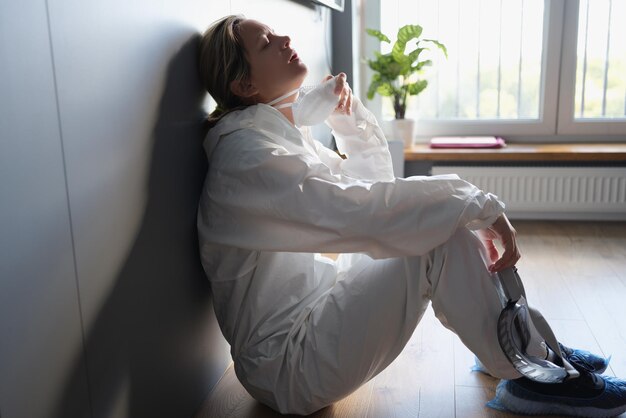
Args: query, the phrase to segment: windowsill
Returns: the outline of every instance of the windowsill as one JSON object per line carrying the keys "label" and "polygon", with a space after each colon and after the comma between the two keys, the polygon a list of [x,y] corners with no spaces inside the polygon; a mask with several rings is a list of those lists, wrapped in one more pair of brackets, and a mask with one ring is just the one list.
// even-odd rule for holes
{"label": "windowsill", "polygon": [[538,161],[626,161],[626,144],[592,143],[577,143],[575,144],[507,144],[505,148],[489,149],[475,149],[461,148],[433,149],[427,144],[416,144],[404,150],[405,161]]}

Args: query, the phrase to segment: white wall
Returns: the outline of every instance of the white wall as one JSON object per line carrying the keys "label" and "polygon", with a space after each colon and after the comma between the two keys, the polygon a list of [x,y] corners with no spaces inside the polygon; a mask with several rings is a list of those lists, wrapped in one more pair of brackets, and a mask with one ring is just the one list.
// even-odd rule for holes
{"label": "white wall", "polygon": [[210,105],[198,82],[195,65],[198,34],[214,20],[226,14],[242,12],[292,36],[292,42],[310,68],[310,82],[317,82],[328,72],[324,44],[330,13],[305,1],[204,0],[132,1],[25,0],[0,3],[0,380],[0,415],[4,418],[33,417],[127,417],[192,415],[230,362],[228,348],[215,321],[208,284],[198,260],[195,218],[197,201],[206,168],[201,143],[205,133],[201,120]]}

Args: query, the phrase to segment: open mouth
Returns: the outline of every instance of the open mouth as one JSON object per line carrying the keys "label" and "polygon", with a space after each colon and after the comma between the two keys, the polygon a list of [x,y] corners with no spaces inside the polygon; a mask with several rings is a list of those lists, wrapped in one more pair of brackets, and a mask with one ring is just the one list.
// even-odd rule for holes
{"label": "open mouth", "polygon": [[288,62],[290,63],[295,60],[298,59],[298,54],[294,51],[293,51],[291,56],[290,57]]}

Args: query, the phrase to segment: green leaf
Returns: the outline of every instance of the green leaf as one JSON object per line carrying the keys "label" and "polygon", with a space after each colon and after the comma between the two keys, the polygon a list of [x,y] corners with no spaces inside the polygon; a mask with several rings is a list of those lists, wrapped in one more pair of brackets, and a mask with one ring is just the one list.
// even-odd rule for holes
{"label": "green leaf", "polygon": [[377,59],[377,61],[369,60],[367,60],[367,63],[370,68],[375,71],[379,71],[378,68],[379,63]]}
{"label": "green leaf", "polygon": [[409,60],[412,63],[419,58],[420,53],[427,48],[417,48],[408,54]]}
{"label": "green leaf", "polygon": [[417,95],[423,91],[427,86],[428,84],[427,80],[420,80],[416,82],[408,84],[408,94],[413,95]]}
{"label": "green leaf", "polygon": [[385,67],[386,67],[391,64],[394,63],[393,57],[391,57],[391,54],[387,54],[383,55],[381,54],[377,56],[377,60],[379,63],[381,65]]}
{"label": "green leaf", "polygon": [[389,43],[391,42],[389,38],[381,32],[379,30],[371,29],[366,29],[367,34],[368,34],[377,38],[382,42],[385,42]]}
{"label": "green leaf", "polygon": [[394,89],[389,83],[385,82],[382,82],[378,87],[376,91],[383,96],[392,96],[394,93]]}
{"label": "green leaf", "polygon": [[372,80],[368,89],[367,96],[368,99],[371,100],[373,99],[375,93],[382,82],[380,74],[376,73],[372,75]]}
{"label": "green leaf", "polygon": [[374,74],[367,93],[367,99],[372,100],[376,92],[384,96],[389,96],[393,94],[394,90],[390,83],[382,78],[379,74]]}
{"label": "green leaf", "polygon": [[432,39],[424,39],[424,41],[433,43],[434,44],[440,49],[444,52],[444,54],[448,59],[447,49],[444,44]]}
{"label": "green leaf", "polygon": [[414,67],[412,67],[414,71],[419,71],[422,67],[426,66],[430,66],[432,65],[432,61],[430,60],[419,61]]}
{"label": "green leaf", "polygon": [[405,54],[406,45],[410,40],[419,38],[422,32],[422,27],[418,25],[405,25],[398,30],[397,39],[393,46],[392,51],[392,56],[397,62],[401,62],[405,61],[409,59]]}
{"label": "green leaf", "polygon": [[390,54],[383,54],[378,55],[376,60],[368,60],[368,66],[373,70],[379,72],[383,76],[387,78],[392,79],[396,77],[400,74],[401,68],[393,59]]}
{"label": "green leaf", "polygon": [[389,79],[394,79],[403,74],[403,70],[405,69],[405,65],[404,67],[403,64],[397,62],[391,61],[387,66],[386,71],[385,71],[381,73]]}

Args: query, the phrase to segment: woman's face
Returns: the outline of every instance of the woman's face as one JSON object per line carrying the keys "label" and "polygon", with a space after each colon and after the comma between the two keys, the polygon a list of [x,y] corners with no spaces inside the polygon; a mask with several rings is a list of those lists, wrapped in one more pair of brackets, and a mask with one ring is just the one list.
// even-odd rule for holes
{"label": "woman's face", "polygon": [[240,23],[240,33],[245,49],[251,72],[251,77],[248,81],[250,90],[243,94],[257,103],[266,103],[287,92],[301,86],[307,73],[307,67],[299,58],[295,51],[291,46],[289,37],[276,34],[270,27],[252,19],[246,19]]}

